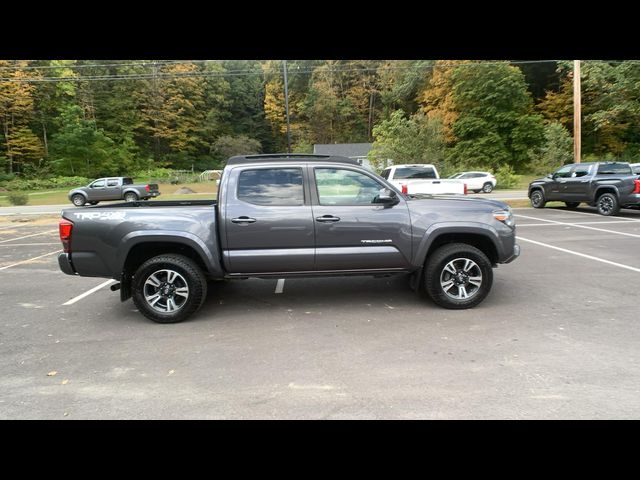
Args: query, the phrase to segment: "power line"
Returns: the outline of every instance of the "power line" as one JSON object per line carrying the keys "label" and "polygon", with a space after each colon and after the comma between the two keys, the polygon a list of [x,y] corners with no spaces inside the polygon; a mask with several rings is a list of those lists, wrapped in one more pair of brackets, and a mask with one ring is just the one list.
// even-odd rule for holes
{"label": "power line", "polygon": [[[67,77],[38,77],[22,78],[0,77],[0,81],[27,83],[95,81],[104,80],[140,80],[156,78],[214,77],[264,75],[274,74],[278,72],[267,70],[244,70],[227,70],[223,72],[208,72],[204,71],[182,72],[136,73],[105,75],[94,75]],[[301,74],[324,73],[375,72],[405,70],[427,70],[436,68],[502,65],[544,63],[559,62],[556,60],[537,60],[533,61],[474,62],[439,64],[420,66],[414,65],[398,67],[384,65],[373,67],[354,67],[349,65],[326,68],[318,71],[318,67],[304,69],[299,67],[292,69],[292,73]],[[149,63],[143,65],[156,66],[163,66],[159,63]],[[182,61],[171,63],[185,65],[189,63]],[[54,67],[63,69],[64,67]],[[201,61],[205,63],[210,61]]]}

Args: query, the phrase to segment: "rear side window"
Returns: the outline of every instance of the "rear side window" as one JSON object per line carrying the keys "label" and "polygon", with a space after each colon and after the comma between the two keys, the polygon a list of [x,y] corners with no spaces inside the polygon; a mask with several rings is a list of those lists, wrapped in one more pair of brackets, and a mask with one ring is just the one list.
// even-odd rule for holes
{"label": "rear side window", "polygon": [[435,179],[436,175],[434,169],[431,167],[397,167],[394,174],[394,179]]}
{"label": "rear side window", "polygon": [[283,206],[295,206],[304,204],[304,199],[302,170],[297,168],[276,168],[272,169],[265,169],[245,170],[241,172],[238,182],[237,196],[239,200],[258,205]]}
{"label": "rear side window", "polygon": [[109,179],[107,182],[107,187],[114,187],[118,186],[118,180],[114,179]]}
{"label": "rear side window", "polygon": [[619,163],[613,163],[609,164],[602,164],[598,165],[598,169],[597,174],[617,174],[619,175],[632,174],[631,168],[629,164]]}
{"label": "rear side window", "polygon": [[591,165],[577,165],[572,173],[572,177],[576,177],[577,178],[587,176],[589,175],[591,169]]}

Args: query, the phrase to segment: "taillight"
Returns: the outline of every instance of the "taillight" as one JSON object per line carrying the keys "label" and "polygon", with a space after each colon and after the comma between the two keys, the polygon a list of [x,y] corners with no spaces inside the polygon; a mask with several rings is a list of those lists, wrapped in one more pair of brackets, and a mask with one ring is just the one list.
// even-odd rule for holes
{"label": "taillight", "polygon": [[401,186],[401,190],[402,194],[408,194],[408,185],[406,184],[402,184]]}
{"label": "taillight", "polygon": [[150,191],[150,187],[147,183],[147,185],[145,185],[145,189],[148,193]]}
{"label": "taillight", "polygon": [[64,252],[66,253],[70,253],[70,247],[72,231],[73,227],[73,223],[65,219],[61,219],[59,223],[59,231],[60,239],[62,243]]}
{"label": "taillight", "polygon": [[635,186],[635,188],[633,192],[635,194],[640,194],[640,180],[636,180],[638,179],[634,180]]}
{"label": "taillight", "polygon": [[468,190],[467,185],[468,184],[464,183],[464,195],[467,195]]}

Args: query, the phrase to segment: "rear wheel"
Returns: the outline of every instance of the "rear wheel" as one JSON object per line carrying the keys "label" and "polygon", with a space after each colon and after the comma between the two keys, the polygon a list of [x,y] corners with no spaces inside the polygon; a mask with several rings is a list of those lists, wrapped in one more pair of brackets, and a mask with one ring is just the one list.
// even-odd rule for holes
{"label": "rear wheel", "polygon": [[74,194],[71,199],[73,204],[78,207],[85,205],[86,201],[85,197],[81,194]]}
{"label": "rear wheel", "polygon": [[531,194],[530,198],[531,204],[534,208],[544,208],[546,201],[545,201],[543,193],[539,190],[534,190]]}
{"label": "rear wheel", "polygon": [[618,199],[615,194],[611,193],[604,193],[597,199],[596,206],[598,211],[601,215],[608,216],[616,215],[620,209],[620,205]]}
{"label": "rear wheel", "polygon": [[424,286],[427,293],[436,304],[449,309],[464,309],[471,308],[481,303],[488,294],[492,286],[493,274],[491,262],[483,252],[475,247],[462,243],[456,243],[438,248],[427,260],[424,276]]}
{"label": "rear wheel", "polygon": [[127,192],[124,196],[124,200],[128,202],[133,202],[138,200],[138,196],[136,193],[132,192]]}
{"label": "rear wheel", "polygon": [[572,209],[577,208],[580,204],[580,202],[565,202],[566,207]]}
{"label": "rear wheel", "polygon": [[174,254],[166,254],[154,257],[148,260],[140,266],[134,275],[132,285],[132,295],[135,305],[143,315],[157,323],[179,323],[197,311],[205,301],[207,290],[207,281],[200,267],[191,259],[182,255]]}
{"label": "rear wheel", "polygon": [[492,183],[488,182],[484,184],[482,190],[485,193],[491,193],[493,189],[493,187]]}

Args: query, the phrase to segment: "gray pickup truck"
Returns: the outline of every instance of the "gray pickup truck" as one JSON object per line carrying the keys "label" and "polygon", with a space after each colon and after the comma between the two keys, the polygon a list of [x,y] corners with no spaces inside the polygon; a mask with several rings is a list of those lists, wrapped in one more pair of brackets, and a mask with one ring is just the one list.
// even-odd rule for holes
{"label": "gray pickup truck", "polygon": [[515,240],[515,224],[510,208],[502,202],[461,197],[423,197],[404,195],[384,179],[347,158],[321,155],[281,155],[232,156],[223,171],[217,200],[134,202],[102,207],[63,210],[60,222],[60,236],[64,250],[58,259],[61,270],[70,275],[112,278],[119,281],[111,290],[119,290],[122,302],[131,297],[141,313],[159,323],[180,322],[198,310],[205,300],[209,280],[225,279],[302,277],[306,276],[410,274],[412,288],[427,293],[435,303],[446,308],[463,309],[478,305],[490,291],[493,278],[492,266],[513,261],[521,251]]}
{"label": "gray pickup truck", "polygon": [[97,205],[100,201],[115,200],[123,200],[130,202],[140,200],[146,200],[160,195],[157,184],[144,184],[134,185],[132,179],[128,177],[113,177],[109,178],[100,178],[90,183],[89,185],[71,190],[68,195],[69,200],[76,206],[82,206],[88,203],[92,205]]}
{"label": "gray pickup truck", "polygon": [[585,162],[565,165],[554,173],[530,183],[528,193],[533,208],[543,208],[548,201],[563,201],[568,208],[576,208],[583,202],[596,207],[599,213],[606,216],[617,214],[621,208],[640,207],[640,177],[633,172],[630,164],[622,162]]}

